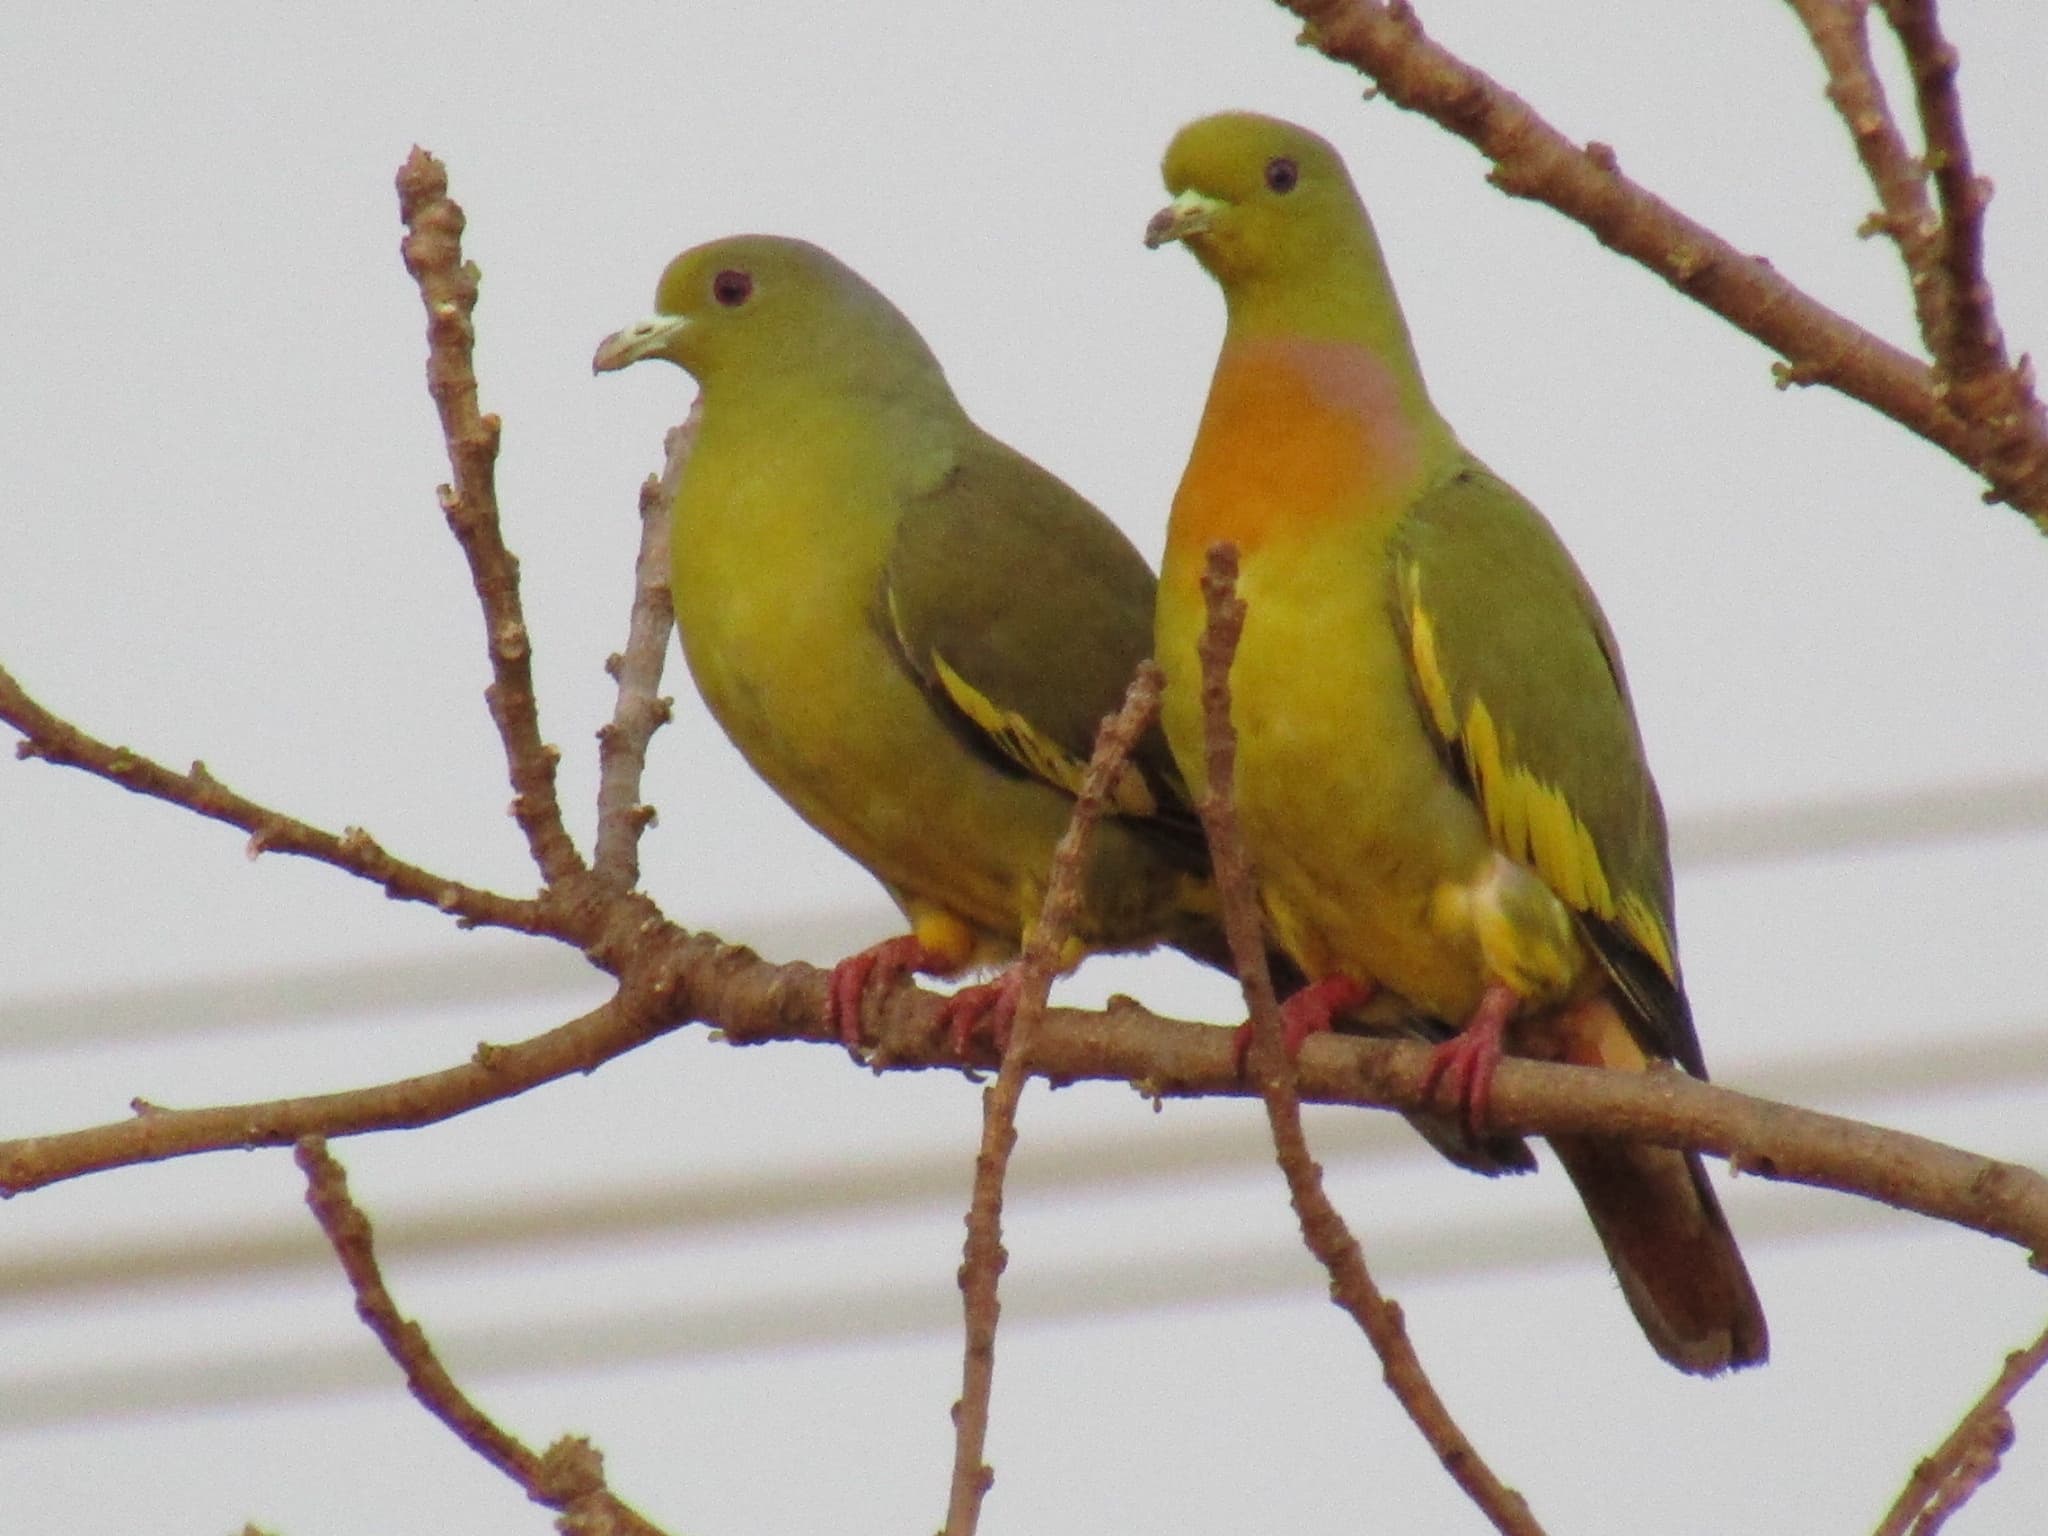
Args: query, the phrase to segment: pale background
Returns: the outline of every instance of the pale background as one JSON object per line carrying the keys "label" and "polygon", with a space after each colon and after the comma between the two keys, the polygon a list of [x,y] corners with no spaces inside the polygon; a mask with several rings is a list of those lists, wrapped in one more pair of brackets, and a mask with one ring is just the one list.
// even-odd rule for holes
{"label": "pale background", "polygon": [[[1375,211],[1438,400],[1472,446],[1550,512],[1605,598],[1677,829],[1684,952],[1708,1056],[1724,1081],[2047,1162],[2048,547],[1949,461],[1853,403],[1770,388],[1767,354],[1547,211],[1494,193],[1475,154],[1292,42],[1292,22],[1260,2],[652,6],[57,7],[13,0],[0,56],[0,659],[60,714],[325,825],[363,824],[397,853],[476,881],[531,888],[480,692],[486,676],[475,605],[431,494],[446,468],[421,380],[422,314],[398,260],[392,173],[415,140],[446,158],[479,265],[482,401],[507,422],[500,481],[573,826],[587,833],[605,655],[623,640],[637,485],[690,396],[678,373],[589,378],[595,341],[646,310],[660,265],[681,246],[745,228],[805,235],[834,249],[909,310],[978,418],[1092,495],[1154,554],[1220,331],[1220,300],[1185,252],[1141,249],[1163,143],[1185,118],[1228,105],[1287,113],[1338,139]],[[979,1100],[957,1076],[875,1079],[820,1048],[732,1052],[693,1029],[580,1079],[424,1132],[340,1144],[359,1195],[391,1235],[391,1283],[492,1411],[537,1447],[566,1429],[595,1436],[621,1493],[678,1532],[926,1531],[940,1524],[958,1365],[955,1272]],[[1559,1176],[1490,1186],[1422,1156],[1385,1116],[1318,1117],[1332,1178],[1454,1412],[1556,1533],[1863,1530],[2048,1304],[2014,1250],[1844,1199],[1749,1184],[1729,1193],[1774,1329],[1771,1367],[1720,1383],[1680,1378],[1642,1343]],[[1474,1529],[1298,1246],[1253,1104],[1147,1106],[1126,1089],[1026,1097],[995,1402],[989,1532]],[[0,1533],[542,1531],[548,1519],[414,1407],[353,1314],[283,1151],[217,1155],[67,1184],[0,1207]],[[319,866],[244,856],[238,834],[64,771],[0,763],[0,1135],[118,1118],[133,1095],[180,1106],[335,1089],[456,1062],[479,1039],[521,1039],[603,995],[571,953],[469,934]],[[1893,250],[1851,235],[1871,201],[1789,8],[1430,0],[1430,28],[1677,204],[1894,339],[1911,339]],[[680,718],[654,747],[646,883],[677,919],[821,963],[893,926],[884,898],[746,775],[675,669]],[[1950,4],[1980,168],[1997,178],[1990,262],[2016,350],[2048,337],[2048,170],[2038,106],[2048,27],[2029,5]],[[2048,1388],[2019,1404],[2020,1448],[1956,1532],[2032,1531],[2048,1498]],[[1087,968],[1065,996],[1131,989],[1161,1008],[1231,1018],[1229,993],[1179,960]],[[1875,833],[1816,850],[1830,822],[1749,813],[1878,797]]]}

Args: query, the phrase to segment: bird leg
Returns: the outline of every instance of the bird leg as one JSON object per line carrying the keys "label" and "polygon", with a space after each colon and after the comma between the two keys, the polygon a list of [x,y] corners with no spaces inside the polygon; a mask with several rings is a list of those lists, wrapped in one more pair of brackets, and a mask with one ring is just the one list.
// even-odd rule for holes
{"label": "bird leg", "polygon": [[1489,1118],[1492,1080],[1502,1055],[1505,1031],[1522,999],[1504,983],[1489,984],[1462,1031],[1434,1048],[1421,1086],[1424,1097],[1434,1094],[1440,1082],[1448,1082],[1453,1108],[1462,1115],[1467,1129],[1476,1136],[1485,1134]]}
{"label": "bird leg", "polygon": [[[1281,1005],[1282,1042],[1289,1059],[1297,1058],[1309,1036],[1329,1030],[1336,1015],[1371,1000],[1377,990],[1376,983],[1335,972],[1299,989]],[[1254,1030],[1249,1018],[1235,1031],[1233,1054],[1236,1076],[1243,1077]]]}
{"label": "bird leg", "polygon": [[880,942],[840,961],[829,974],[826,1020],[849,1050],[857,1054],[861,1046],[863,1000],[868,989],[874,982],[886,987],[908,973],[952,972],[956,967],[949,958],[928,948],[913,932]]}

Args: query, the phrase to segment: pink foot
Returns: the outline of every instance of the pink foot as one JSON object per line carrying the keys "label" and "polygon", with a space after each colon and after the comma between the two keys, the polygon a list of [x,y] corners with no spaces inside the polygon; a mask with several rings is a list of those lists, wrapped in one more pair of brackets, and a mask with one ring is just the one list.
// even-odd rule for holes
{"label": "pink foot", "polygon": [[1000,1055],[1007,1051],[1011,1029],[1023,986],[1022,965],[1012,965],[992,981],[963,988],[941,1003],[940,1018],[947,1028],[956,1054],[965,1055],[975,1035],[985,1029]]}
{"label": "pink foot", "polygon": [[829,978],[826,1020],[849,1050],[858,1052],[861,1044],[863,999],[870,985],[877,982],[885,987],[907,973],[929,970],[940,962],[913,934],[906,934],[872,946],[842,960],[833,969]]}
{"label": "pink foot", "polygon": [[1489,984],[1471,1017],[1459,1033],[1435,1047],[1422,1084],[1424,1096],[1434,1095],[1440,1083],[1449,1083],[1452,1105],[1473,1135],[1485,1134],[1490,1116],[1490,1095],[1494,1074],[1502,1055],[1505,1030],[1521,1000],[1506,984]]}
{"label": "pink foot", "polygon": [[[1308,1037],[1329,1030],[1336,1015],[1370,1000],[1377,990],[1376,984],[1336,972],[1295,991],[1281,1006],[1282,1042],[1290,1060],[1297,1058]],[[1252,1023],[1248,1020],[1236,1029],[1233,1050],[1236,1075],[1243,1077],[1252,1039]]]}

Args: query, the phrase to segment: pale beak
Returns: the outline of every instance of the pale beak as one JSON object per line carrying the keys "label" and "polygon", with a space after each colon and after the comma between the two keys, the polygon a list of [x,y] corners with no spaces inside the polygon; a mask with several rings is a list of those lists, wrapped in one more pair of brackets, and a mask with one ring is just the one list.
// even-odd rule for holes
{"label": "pale beak", "polygon": [[1154,215],[1146,227],[1144,241],[1147,248],[1154,249],[1166,243],[1184,240],[1207,231],[1228,203],[1190,189],[1179,193],[1171,204]]}
{"label": "pale beak", "polygon": [[600,344],[593,359],[593,373],[599,373],[620,369],[653,356],[663,355],[689,324],[685,316],[655,315],[639,321],[606,337]]}

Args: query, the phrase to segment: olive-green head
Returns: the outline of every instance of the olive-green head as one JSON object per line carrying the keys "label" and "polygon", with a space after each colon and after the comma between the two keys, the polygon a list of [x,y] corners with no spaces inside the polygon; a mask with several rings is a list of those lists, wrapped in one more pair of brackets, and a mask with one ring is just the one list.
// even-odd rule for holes
{"label": "olive-green head", "polygon": [[898,392],[907,387],[946,390],[938,364],[909,320],[864,279],[823,249],[797,239],[741,234],[701,245],[678,255],[665,269],[657,289],[654,314],[605,338],[592,361],[594,372],[612,371],[653,357],[690,371],[708,390],[732,384],[792,384],[811,389]]}
{"label": "olive-green head", "polygon": [[1343,340],[1366,345],[1403,369],[1413,367],[1411,350],[1371,222],[1340,155],[1329,142],[1299,125],[1249,112],[1229,112],[1198,119],[1179,130],[1166,151],[1161,172],[1174,201],[1152,218],[1145,232],[1148,247],[1183,242],[1223,288],[1235,328]]}
{"label": "olive-green head", "polygon": [[1341,157],[1327,141],[1299,126],[1258,114],[1234,112],[1213,115],[1188,124],[1172,139],[1163,161],[1161,174],[1175,201],[1152,218],[1144,236],[1149,247],[1180,240],[1227,289],[1236,282],[1312,271],[1325,264],[1331,249],[1371,240],[1368,218]]}

